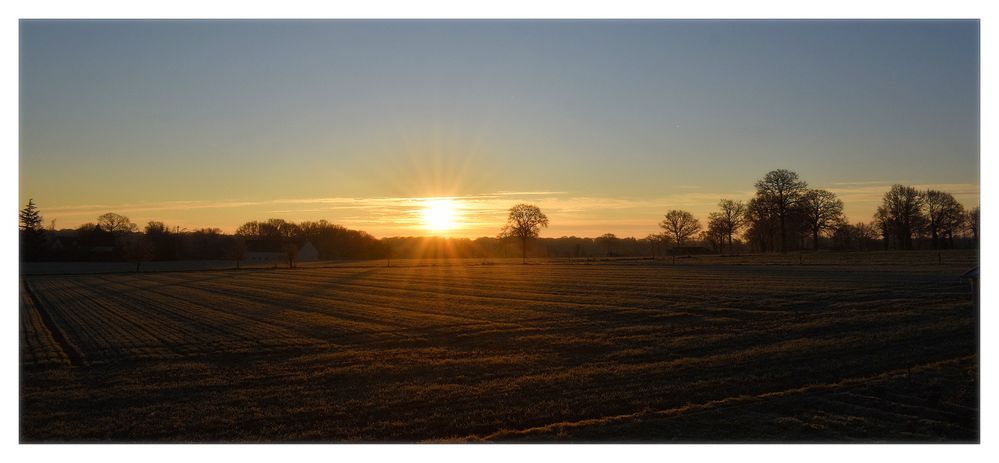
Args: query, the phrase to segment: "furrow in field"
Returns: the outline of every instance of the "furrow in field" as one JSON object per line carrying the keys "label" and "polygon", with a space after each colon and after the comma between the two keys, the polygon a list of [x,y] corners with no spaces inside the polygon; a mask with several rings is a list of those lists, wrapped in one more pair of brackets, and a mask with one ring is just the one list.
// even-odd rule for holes
{"label": "furrow in field", "polygon": [[22,283],[20,290],[20,316],[19,343],[22,364],[32,366],[51,365],[49,364],[63,365],[68,364],[68,357],[53,337],[29,294]]}
{"label": "furrow in field", "polygon": [[136,291],[132,281],[124,279],[108,279],[101,283],[112,290],[109,295],[136,309],[148,307],[146,311],[158,314],[164,318],[164,325],[189,327],[190,331],[184,333],[188,338],[188,342],[200,342],[220,337],[232,341],[253,342],[261,336],[272,336],[276,334],[270,329],[261,330],[260,328],[271,328],[271,324],[247,323],[249,319],[244,314],[234,310],[218,310],[212,306],[217,303],[208,295],[200,299],[190,300],[173,297],[172,292],[164,291],[149,287]]}
{"label": "furrow in field", "polygon": [[77,345],[68,338],[65,331],[59,327],[48,307],[44,306],[37,293],[28,281],[22,281],[22,289],[26,298],[25,303],[30,305],[33,314],[37,314],[40,325],[37,332],[41,333],[44,329],[46,339],[52,341],[49,345],[53,351],[53,355],[73,365],[78,365],[83,363],[82,355]]}
{"label": "furrow in field", "polygon": [[120,282],[108,284],[130,287],[134,290],[117,293],[135,304],[141,304],[143,300],[156,301],[158,310],[176,323],[181,323],[196,326],[198,335],[207,338],[206,343],[220,336],[227,342],[243,344],[249,346],[265,347],[275,342],[293,345],[314,345],[323,344],[320,340],[302,336],[302,332],[296,331],[297,325],[277,316],[274,307],[244,302],[236,303],[229,300],[225,300],[211,293],[178,286],[161,290],[150,287],[136,290],[127,282]]}
{"label": "furrow in field", "polygon": [[[696,284],[704,295],[700,297],[692,297],[689,290],[665,291],[658,297],[648,298],[648,289],[642,289],[638,292],[647,294],[644,298],[629,299],[625,297],[631,292],[629,286],[636,286],[636,281],[616,283],[606,288],[601,288],[594,282],[586,282],[584,291],[573,291],[561,298],[548,296],[559,293],[558,286],[548,281],[544,281],[545,287],[536,282],[529,283],[519,282],[519,286],[505,287],[490,279],[490,291],[484,295],[497,294],[505,294],[508,299],[517,294],[524,295],[519,299],[532,300],[543,299],[553,301],[564,301],[586,304],[588,298],[600,298],[591,300],[594,305],[614,305],[635,308],[649,307],[656,308],[668,304],[676,305],[681,302],[700,303],[719,303],[725,305],[739,305],[746,306],[746,292],[754,289],[771,293],[770,297],[750,299],[754,302],[747,307],[739,307],[744,310],[756,312],[779,311],[773,307],[786,302],[787,298],[781,296],[775,288],[777,282],[773,282],[750,285],[743,284],[737,290],[737,294],[726,296],[721,295],[718,287],[713,287],[695,279]],[[435,281],[427,282],[414,282],[403,280],[381,279],[379,275],[373,275],[364,280],[373,290],[397,285],[403,289],[415,287],[424,292],[455,294],[462,294],[462,288],[467,288],[471,295],[482,295],[482,289],[476,286],[463,286],[460,279],[444,286]],[[822,291],[812,291],[812,300],[824,300],[824,303],[848,303],[852,301],[862,301],[868,297],[863,290],[858,291],[855,282],[850,291],[830,286],[827,281],[821,285]],[[878,293],[884,298],[886,288],[870,288],[866,291]],[[322,279],[324,274],[313,271],[313,275]],[[390,286],[376,286],[374,282],[384,282]],[[618,304],[609,304],[608,300],[615,300]],[[787,281],[782,281],[779,285],[786,286]],[[939,296],[950,296],[948,293]],[[527,291],[534,288],[535,292]]]}
{"label": "furrow in field", "polygon": [[[424,289],[403,289],[352,282],[341,285],[346,287],[330,287],[322,293],[324,297],[336,296],[341,299],[364,300],[376,305],[388,306],[400,299],[411,301],[410,307],[425,307],[438,314],[443,306],[452,306],[459,309],[466,308],[484,307],[489,310],[474,310],[478,317],[490,316],[490,320],[502,321],[507,320],[519,323],[529,322],[533,323],[543,320],[554,321],[555,316],[577,318],[580,314],[578,309],[583,308],[592,313],[597,313],[606,318],[615,318],[618,323],[623,317],[641,318],[643,314],[658,316],[663,314],[662,310],[647,311],[639,308],[623,307],[609,303],[593,304],[542,300],[539,294],[537,298],[511,298],[509,293],[501,295],[469,295],[454,291],[431,291]],[[301,288],[308,288],[310,282],[297,279]],[[504,315],[508,312],[513,318],[507,317],[497,318],[496,315]],[[274,281],[258,280],[263,284],[274,284]],[[525,317],[524,311],[534,316]],[[349,286],[358,287],[354,291]],[[472,310],[461,310],[466,313]]]}
{"label": "furrow in field", "polygon": [[[100,314],[93,313],[93,309],[73,299],[68,295],[63,282],[57,279],[40,279],[26,282],[32,293],[37,295],[41,306],[50,316],[54,327],[53,332],[59,331],[63,334],[67,345],[75,346],[81,363],[87,364],[101,352],[109,350],[113,343],[105,337],[106,333],[99,329],[101,322]],[[68,355],[72,350],[67,350]]]}
{"label": "furrow in field", "polygon": [[97,285],[81,282],[71,289],[78,299],[91,301],[90,303],[100,307],[108,314],[108,322],[128,334],[115,338],[131,354],[148,358],[179,357],[191,352],[186,341],[195,333],[188,326],[173,323],[156,312],[146,309],[151,303],[147,300],[139,304],[123,304],[114,296],[115,292],[107,287],[101,287],[101,292],[92,291]]}
{"label": "furrow in field", "polygon": [[[522,371],[518,377],[500,377],[475,386],[476,390],[486,391],[499,407],[514,407],[518,404],[506,403],[508,398],[528,397],[559,397],[566,401],[580,400],[582,404],[593,407],[591,397],[602,397],[600,407],[614,407],[614,403],[627,405],[627,399],[649,401],[675,400],[676,394],[666,392],[675,387],[682,387],[715,378],[752,378],[769,365],[780,363],[787,379],[818,378],[809,368],[821,372],[824,366],[815,356],[827,357],[826,364],[831,359],[842,359],[847,362],[838,368],[837,375],[875,373],[892,364],[883,364],[873,368],[864,355],[856,355],[861,351],[879,348],[874,337],[846,339],[847,347],[842,347],[836,338],[814,343],[786,344],[752,352],[733,352],[711,357],[679,359],[671,362],[652,362],[641,365],[620,366],[608,363],[538,372],[534,374]],[[419,415],[424,414],[427,404],[403,400],[382,405],[387,409],[402,410]],[[449,398],[448,405],[462,410],[464,406],[474,407],[475,399]],[[758,381],[739,380],[740,388],[765,387],[770,380],[760,376]],[[906,354],[906,349],[896,349],[897,366],[909,364],[913,359]],[[953,338],[951,333],[915,340],[926,344]],[[652,396],[636,396],[634,392],[650,385],[657,385],[653,390],[662,390]],[[708,382],[704,387],[709,391],[714,389]],[[691,391],[687,391],[678,397],[689,396]],[[867,347],[850,347],[865,343]],[[843,371],[848,367],[853,373]],[[677,378],[682,378],[681,383],[676,383]]]}
{"label": "furrow in field", "polygon": [[[786,323],[791,323],[787,321],[776,321],[778,322],[771,323],[771,329],[777,329],[781,328],[782,325]],[[715,327],[718,325],[714,324],[709,326],[713,327]],[[807,319],[807,317],[802,317],[802,319]],[[745,328],[745,326],[741,326],[740,328]],[[797,323],[798,320],[793,321]],[[290,292],[292,291],[287,291]]]}
{"label": "furrow in field", "polygon": [[428,304],[436,305],[437,301],[424,301],[413,299],[401,299],[408,303],[405,307],[401,304],[400,298],[340,289],[327,288],[320,291],[313,290],[311,294],[302,294],[310,286],[293,282],[240,280],[227,283],[223,286],[198,284],[192,286],[206,291],[224,293],[236,298],[246,298],[295,307],[299,310],[315,311],[340,317],[354,317],[355,320],[367,322],[378,320],[395,322],[398,328],[425,326],[434,326],[444,322],[452,324],[470,322],[488,324],[498,321],[460,313],[454,313],[431,309],[422,310],[411,307],[424,307]]}
{"label": "furrow in field", "polygon": [[713,409],[726,409],[746,404],[790,396],[840,390],[847,387],[866,385],[876,381],[886,381],[903,374],[912,369],[919,371],[938,367],[940,365],[968,359],[963,357],[956,359],[949,359],[918,365],[914,368],[889,370],[877,374],[846,378],[832,383],[816,384],[808,384],[803,386],[749,395],[732,396],[698,403],[663,409],[613,415],[567,422],[559,422],[523,429],[503,429],[485,436],[468,436],[462,439],[470,441],[485,441],[514,438],[521,438],[529,435],[556,432],[562,429],[566,429],[604,425],[612,423],[647,418],[673,417]]}
{"label": "furrow in field", "polygon": [[[527,312],[549,313],[552,306],[575,307],[593,307],[618,314],[628,313],[643,314],[643,305],[662,306],[662,299],[651,302],[647,299],[641,304],[632,300],[633,305],[627,306],[618,301],[611,303],[609,299],[599,302],[580,301],[585,295],[576,298],[558,297],[549,297],[549,294],[540,292],[528,292],[521,289],[496,287],[488,291],[477,290],[473,291],[462,289],[461,285],[456,283],[447,287],[404,285],[391,285],[389,280],[366,280],[362,281],[350,281],[328,288],[328,294],[354,292],[360,295],[377,295],[382,298],[403,297],[409,300],[441,302],[464,301],[479,301],[485,303],[503,303],[500,307],[493,306],[493,311],[501,307],[512,315]],[[295,281],[303,287],[309,287],[311,283],[323,281],[322,275],[310,275]],[[517,319],[523,319],[523,315],[517,315]],[[601,295],[606,298],[610,295]]]}
{"label": "furrow in field", "polygon": [[[786,283],[789,279],[820,288],[844,289],[857,287],[857,279],[853,272],[845,271],[839,274],[825,270],[812,276],[805,269],[790,269],[780,273],[760,275],[742,272],[736,275],[722,270],[695,268],[669,271],[654,270],[641,273],[627,269],[603,269],[595,271],[579,271],[571,270],[562,275],[555,271],[545,272],[540,281],[549,283],[553,286],[573,288],[577,287],[619,290],[637,289],[641,291],[654,290],[666,283],[685,289],[698,291],[724,289],[728,282],[738,282],[737,289],[755,291],[780,291],[788,289]],[[418,281],[422,284],[429,284],[433,282],[446,282],[469,275],[488,279],[490,288],[510,282],[512,286],[530,285],[538,281],[537,275],[509,277],[512,272],[497,272],[493,268],[469,270],[465,272],[390,272],[386,269],[378,275],[394,275],[396,279]],[[864,282],[887,284],[899,281],[898,276],[885,275],[881,272],[865,275]],[[311,269],[306,271],[322,273],[328,269]],[[936,275],[929,275],[923,279],[937,279]]]}
{"label": "furrow in field", "polygon": [[129,346],[142,339],[136,331],[134,326],[122,322],[122,318],[111,308],[79,292],[68,279],[61,288],[63,292],[61,303],[81,314],[85,314],[93,332],[99,333],[105,344],[101,349],[87,350],[87,356],[91,362],[120,358],[128,355]]}
{"label": "furrow in field", "polygon": [[839,402],[879,410],[894,410],[898,413],[921,419],[927,418],[939,423],[958,423],[967,417],[967,410],[957,412],[945,410],[937,404],[929,404],[923,401],[919,405],[900,401],[887,397],[878,397],[856,392],[849,391],[833,395],[830,399]]}
{"label": "furrow in field", "polygon": [[[80,304],[78,299],[83,299],[80,295],[64,292],[60,304],[65,305],[75,318],[79,326],[87,328],[81,341],[91,347],[86,350],[89,359],[103,361],[116,360],[135,357],[125,348],[129,346],[136,348],[147,350],[155,346],[182,351],[186,353],[196,353],[222,345],[231,345],[233,341],[219,340],[216,335],[209,334],[199,337],[191,337],[198,333],[192,331],[188,319],[177,322],[170,320],[149,329],[162,329],[166,332],[174,331],[175,337],[160,343],[150,339],[136,340],[128,333],[107,320],[109,314],[105,314],[98,323],[94,318],[80,317],[95,309],[90,306]],[[248,336],[239,341],[241,348],[260,348],[274,345],[274,338],[279,340],[278,344],[289,344],[279,339],[294,340],[290,344],[309,343],[299,333],[285,332],[276,336]],[[143,293],[140,297],[126,304],[127,310],[136,310],[149,312],[146,308],[157,298],[148,293]],[[161,306],[162,313],[175,313],[177,306],[176,302]],[[102,288],[101,284],[90,281],[84,288]],[[105,291],[102,297],[106,300],[115,291]],[[119,316],[123,316],[121,310],[104,308],[102,310],[114,310]],[[192,311],[205,312],[204,308],[195,306]],[[108,340],[108,331],[116,334]],[[202,327],[213,326],[210,322]]]}

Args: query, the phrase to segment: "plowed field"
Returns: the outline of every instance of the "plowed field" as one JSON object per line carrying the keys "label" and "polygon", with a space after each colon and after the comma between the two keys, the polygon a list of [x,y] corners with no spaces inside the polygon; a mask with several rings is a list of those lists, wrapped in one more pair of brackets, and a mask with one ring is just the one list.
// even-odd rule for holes
{"label": "plowed field", "polygon": [[23,276],[21,282],[21,441],[342,442],[481,441],[883,441],[887,442],[978,441],[978,371],[976,318],[967,283],[958,279],[966,265],[668,265],[657,263],[609,264],[479,265],[228,270],[172,273]]}

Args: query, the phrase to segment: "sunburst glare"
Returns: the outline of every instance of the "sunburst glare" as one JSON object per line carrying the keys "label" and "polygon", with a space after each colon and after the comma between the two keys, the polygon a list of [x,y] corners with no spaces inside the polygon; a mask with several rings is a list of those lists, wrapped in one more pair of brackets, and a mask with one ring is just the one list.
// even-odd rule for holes
{"label": "sunburst glare", "polygon": [[453,199],[433,199],[426,201],[421,212],[424,227],[429,230],[434,231],[446,231],[455,229],[458,225],[458,205]]}

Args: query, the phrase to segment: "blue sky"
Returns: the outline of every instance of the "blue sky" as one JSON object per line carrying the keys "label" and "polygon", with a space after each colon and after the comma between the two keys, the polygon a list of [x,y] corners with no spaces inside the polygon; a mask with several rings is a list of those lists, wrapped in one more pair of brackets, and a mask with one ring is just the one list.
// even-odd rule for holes
{"label": "blue sky", "polygon": [[684,207],[704,219],[720,198],[749,199],[754,181],[775,167],[795,170],[812,185],[841,193],[851,220],[869,220],[879,195],[893,183],[941,186],[969,205],[978,204],[979,108],[979,24],[971,21],[640,21],[21,21],[21,102],[20,202],[32,197],[59,226],[75,226],[109,210],[128,211],[135,222],[156,219],[187,227],[216,226],[230,230],[244,221],[275,216],[295,220],[325,219],[385,236],[420,233],[399,216],[412,216],[412,198],[451,196],[466,198],[477,216],[458,234],[491,235],[512,201],[532,201],[552,211],[552,234],[651,234],[665,210]]}

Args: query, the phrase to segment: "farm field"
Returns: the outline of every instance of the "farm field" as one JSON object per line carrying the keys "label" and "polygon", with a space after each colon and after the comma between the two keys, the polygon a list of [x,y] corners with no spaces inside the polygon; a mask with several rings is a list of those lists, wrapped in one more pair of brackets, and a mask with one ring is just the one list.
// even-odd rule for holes
{"label": "farm field", "polygon": [[[978,264],[977,250],[959,250],[931,251],[916,251],[832,252],[808,252],[781,254],[747,254],[679,256],[675,265],[855,265],[861,266],[890,265],[922,266],[927,265],[953,265],[970,267]],[[443,258],[437,259],[395,258],[388,262],[381,260],[366,260],[344,261],[330,260],[295,263],[296,268],[356,267],[465,266],[520,264],[521,258]],[[22,275],[50,275],[126,273],[135,272],[135,264],[128,262],[22,262],[19,269]],[[228,260],[201,260],[197,261],[158,261],[141,263],[141,272],[205,271],[235,269],[235,262]],[[658,256],[654,259],[647,257],[531,258],[529,264],[564,264],[583,265],[613,263],[622,265],[629,264],[643,265],[673,263],[670,257]],[[279,263],[264,264],[243,262],[241,269],[269,269],[284,268],[288,265],[283,261]]]}
{"label": "farm field", "polygon": [[24,275],[21,279],[21,441],[26,442],[610,442],[977,442],[979,425],[977,322],[967,282],[958,279],[977,259],[973,253],[950,253],[941,264],[829,260],[820,265],[792,265],[788,262],[702,261],[705,265],[670,265],[659,261],[470,265],[343,266],[128,274]]}

